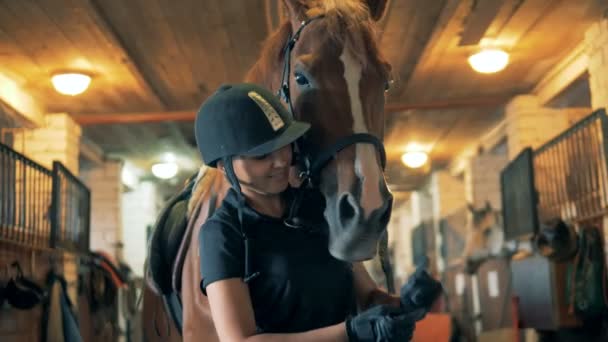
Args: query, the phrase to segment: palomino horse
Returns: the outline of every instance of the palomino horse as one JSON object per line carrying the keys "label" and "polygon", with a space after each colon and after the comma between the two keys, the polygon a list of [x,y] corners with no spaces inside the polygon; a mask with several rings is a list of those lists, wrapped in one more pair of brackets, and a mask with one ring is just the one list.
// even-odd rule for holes
{"label": "palomino horse", "polygon": [[490,257],[500,255],[504,246],[504,236],[502,226],[502,221],[500,212],[494,210],[487,201],[485,207],[478,209],[469,204],[468,207],[471,215],[467,225],[467,232],[465,248],[463,254],[464,260],[469,272],[473,273],[480,264]]}
{"label": "palomino horse", "polygon": [[[385,160],[384,149],[379,139],[383,136],[384,113],[384,92],[388,83],[390,67],[380,55],[373,26],[384,12],[386,1],[330,1],[310,1],[284,0],[290,19],[281,25],[265,43],[260,58],[247,75],[247,81],[261,84],[281,92],[295,118],[311,123],[312,128],[299,147],[306,183],[311,184],[320,191],[325,201],[323,215],[329,226],[329,251],[336,258],[353,262],[371,259],[377,252],[378,241],[386,236],[386,228],[391,213],[392,197],[384,180],[383,171]],[[218,341],[207,300],[198,287],[201,279],[199,264],[197,236],[210,211],[219,205],[229,186],[223,176],[215,170],[202,167],[188,205],[188,225],[173,272],[173,288],[181,293],[183,311],[174,314],[183,314],[182,336],[185,341]],[[148,290],[144,297],[144,314],[152,315],[145,319],[161,328],[166,324],[160,319],[159,304]],[[171,337],[163,336],[163,340],[179,340],[178,334],[174,332]],[[148,332],[148,341],[154,337]],[[166,325],[174,331],[175,327]]]}

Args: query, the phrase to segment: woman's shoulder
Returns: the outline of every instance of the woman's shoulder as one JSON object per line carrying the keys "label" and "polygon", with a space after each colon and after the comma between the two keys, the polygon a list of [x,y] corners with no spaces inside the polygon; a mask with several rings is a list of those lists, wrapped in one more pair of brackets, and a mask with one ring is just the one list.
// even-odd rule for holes
{"label": "woman's shoulder", "polygon": [[201,228],[201,232],[205,231],[226,234],[232,234],[236,233],[240,235],[238,227],[238,213],[232,213],[230,209],[226,205],[221,205],[218,209],[214,211],[212,215],[204,222]]}

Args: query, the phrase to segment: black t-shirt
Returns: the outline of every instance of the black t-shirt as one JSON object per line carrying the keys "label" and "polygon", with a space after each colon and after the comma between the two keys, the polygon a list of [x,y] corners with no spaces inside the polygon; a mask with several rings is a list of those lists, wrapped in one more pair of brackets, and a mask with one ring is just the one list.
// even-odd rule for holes
{"label": "black t-shirt", "polygon": [[[256,324],[259,332],[270,333],[283,333],[307,331],[340,323],[355,311],[352,264],[335,259],[329,254],[326,234],[299,229],[290,228],[283,223],[283,219],[274,218],[258,213],[246,204],[243,209],[243,227],[249,240],[251,271],[260,272],[259,276],[248,283]],[[202,282],[201,287],[204,293],[206,287],[213,282],[230,278],[243,278],[245,265],[244,241],[239,224],[237,210],[238,203],[236,192],[231,189],[218,210],[204,223],[199,236]]]}

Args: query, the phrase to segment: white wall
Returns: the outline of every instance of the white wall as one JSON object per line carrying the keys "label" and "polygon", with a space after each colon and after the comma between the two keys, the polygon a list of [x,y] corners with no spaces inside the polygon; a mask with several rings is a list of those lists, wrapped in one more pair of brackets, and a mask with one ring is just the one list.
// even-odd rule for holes
{"label": "white wall", "polygon": [[156,207],[157,197],[156,186],[150,182],[142,182],[131,191],[123,193],[122,200],[122,219],[123,233],[122,240],[124,244],[123,251],[124,261],[127,262],[137,276],[143,276],[143,268],[146,257],[147,250],[146,231],[148,225],[153,225],[156,219],[158,212]]}

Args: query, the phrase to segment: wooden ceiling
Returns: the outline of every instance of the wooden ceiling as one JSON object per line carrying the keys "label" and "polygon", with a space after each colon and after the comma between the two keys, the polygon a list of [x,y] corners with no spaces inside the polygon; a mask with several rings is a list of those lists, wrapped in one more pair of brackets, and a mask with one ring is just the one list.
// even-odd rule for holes
{"label": "wooden ceiling", "polygon": [[[175,122],[84,125],[84,134],[107,153],[131,159],[140,165],[153,162],[162,151],[171,150],[190,158],[196,158],[191,122],[183,121],[183,113],[193,112],[209,93],[222,83],[240,81],[257,57],[260,45],[278,20],[279,0],[0,0],[0,73],[16,82],[49,112],[66,112],[81,118],[97,114],[116,119],[116,113],[174,113]],[[585,28],[600,18],[603,8],[600,0],[391,0],[381,23],[381,48],[392,64],[396,81],[388,96],[388,105],[398,109],[387,117],[388,134],[385,141],[391,163],[397,163],[404,146],[413,139],[433,147],[432,158],[436,165],[443,165],[479,135],[497,123],[503,115],[499,107],[514,95],[529,92],[549,70],[583,40]],[[481,42],[489,41],[511,52],[511,61],[506,70],[494,75],[482,75],[471,70],[466,61],[468,56],[479,48]],[[84,71],[94,76],[89,91],[76,97],[62,96],[51,88],[50,75],[67,69]]]}

